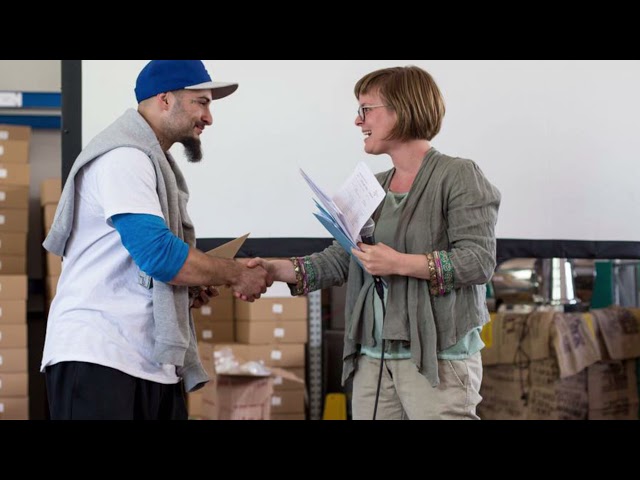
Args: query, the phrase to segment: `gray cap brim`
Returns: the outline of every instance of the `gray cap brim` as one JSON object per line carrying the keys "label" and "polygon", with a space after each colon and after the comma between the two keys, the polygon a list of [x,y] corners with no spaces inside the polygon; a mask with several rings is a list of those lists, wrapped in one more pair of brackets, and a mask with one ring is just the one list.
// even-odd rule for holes
{"label": "gray cap brim", "polygon": [[232,94],[236,91],[238,87],[238,83],[210,82],[203,83],[187,87],[184,89],[193,90],[203,90],[210,89],[212,92],[212,100],[220,99]]}

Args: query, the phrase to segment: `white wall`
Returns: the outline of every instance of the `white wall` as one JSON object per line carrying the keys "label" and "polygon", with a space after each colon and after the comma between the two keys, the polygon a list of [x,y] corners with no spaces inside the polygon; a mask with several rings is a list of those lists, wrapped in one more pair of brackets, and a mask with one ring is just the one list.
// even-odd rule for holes
{"label": "white wall", "polygon": [[[199,165],[182,164],[192,192],[190,210],[200,238],[232,237],[251,231],[253,237],[324,237],[328,236],[312,215],[311,192],[297,173],[300,166],[329,193],[335,191],[360,160],[365,159],[375,173],[390,167],[389,158],[364,155],[361,130],[354,126],[357,102],[352,92],[354,83],[367,72],[387,66],[415,64],[428,70],[440,85],[448,107],[442,132],[432,143],[443,153],[474,159],[504,194],[497,231],[500,238],[600,240],[640,240],[640,224],[630,214],[640,202],[638,151],[640,153],[640,61],[431,61],[427,60],[349,61],[252,61],[206,60],[214,80],[240,82],[240,88],[234,95],[213,104],[214,125],[202,135],[206,158]],[[136,107],[133,90],[137,74],[147,61],[84,61],[83,66],[83,144],[129,107]]]}

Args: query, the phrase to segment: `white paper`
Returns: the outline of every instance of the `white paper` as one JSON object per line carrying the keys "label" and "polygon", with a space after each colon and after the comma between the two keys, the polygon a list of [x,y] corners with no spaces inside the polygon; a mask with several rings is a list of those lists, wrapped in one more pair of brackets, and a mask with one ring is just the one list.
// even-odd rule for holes
{"label": "white paper", "polygon": [[303,177],[317,197],[316,203],[319,212],[314,214],[325,227],[340,243],[348,251],[360,241],[360,232],[362,228],[386,196],[384,190],[365,162],[360,162],[354,171],[331,199],[302,169],[300,171]]}
{"label": "white paper", "polygon": [[312,190],[316,195],[317,199],[321,205],[316,204],[323,207],[324,211],[321,209],[322,214],[328,214],[328,216],[333,222],[338,224],[339,228],[346,233],[348,232],[348,228],[345,222],[344,216],[338,207],[331,198],[329,198],[311,178],[301,169],[300,170],[301,174]]}
{"label": "white paper", "polygon": [[334,196],[333,201],[339,207],[343,214],[350,234],[352,238],[357,238],[363,226],[384,199],[385,193],[375,176],[364,162],[360,162],[354,171]]}

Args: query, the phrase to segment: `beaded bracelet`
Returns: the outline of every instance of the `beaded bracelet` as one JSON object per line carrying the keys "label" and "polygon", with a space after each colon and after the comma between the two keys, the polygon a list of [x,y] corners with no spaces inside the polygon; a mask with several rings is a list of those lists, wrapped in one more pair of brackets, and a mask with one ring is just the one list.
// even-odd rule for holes
{"label": "beaded bracelet", "polygon": [[440,256],[440,252],[436,251],[432,253],[435,261],[438,282],[438,291],[439,295],[445,295],[445,290],[443,273],[442,264]]}
{"label": "beaded bracelet", "polygon": [[290,259],[292,262],[296,278],[295,295],[301,295],[304,291],[304,275],[301,268],[297,257],[291,257]]}
{"label": "beaded bracelet", "polygon": [[449,293],[453,290],[454,280],[454,276],[453,267],[447,251],[440,251],[439,256],[441,261],[445,293]]}
{"label": "beaded bracelet", "polygon": [[432,253],[425,253],[427,260],[427,265],[429,270],[430,276],[429,282],[430,286],[430,292],[432,296],[438,294],[438,284],[436,270],[435,262]]}
{"label": "beaded bracelet", "polygon": [[317,284],[316,273],[312,263],[310,256],[305,256],[302,260],[302,265],[304,272],[304,280],[305,280],[303,293],[306,294],[312,291],[317,290]]}

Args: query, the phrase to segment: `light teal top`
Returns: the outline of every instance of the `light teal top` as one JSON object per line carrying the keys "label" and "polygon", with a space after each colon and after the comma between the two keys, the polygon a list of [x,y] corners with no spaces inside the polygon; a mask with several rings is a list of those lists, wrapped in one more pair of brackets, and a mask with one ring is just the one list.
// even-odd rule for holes
{"label": "light teal top", "polygon": [[[375,231],[375,241],[387,244],[392,243],[400,214],[408,194],[388,191]],[[478,327],[472,330],[454,345],[445,350],[438,353],[437,358],[447,360],[461,360],[467,358],[481,350],[484,346],[480,336],[482,327]],[[383,313],[382,304],[372,283],[366,299],[373,302],[374,325],[374,332],[375,346],[368,346],[362,345],[360,350],[362,354],[375,358],[381,358],[381,346]],[[385,359],[411,359],[411,352],[408,342],[394,341],[386,341]],[[384,289],[385,305],[387,300],[387,290],[386,285]],[[365,309],[366,312],[372,309]],[[365,271],[365,276],[369,275]]]}

